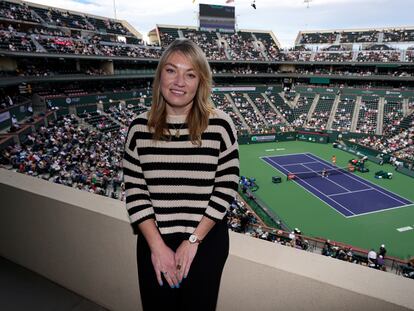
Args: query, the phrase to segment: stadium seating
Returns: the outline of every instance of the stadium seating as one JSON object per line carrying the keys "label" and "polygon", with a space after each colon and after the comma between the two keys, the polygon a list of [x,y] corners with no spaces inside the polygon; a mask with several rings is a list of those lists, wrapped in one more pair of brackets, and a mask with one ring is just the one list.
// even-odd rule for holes
{"label": "stadium seating", "polygon": [[294,119],[293,124],[297,127],[302,127],[305,125],[308,115],[310,109],[313,103],[314,97],[314,95],[312,94],[301,93],[297,103],[295,107],[293,109],[293,115]]}
{"label": "stadium seating", "polygon": [[379,99],[369,96],[363,96],[358,115],[358,119],[356,128],[356,132],[361,133],[371,134],[375,134],[377,129],[378,104]]}
{"label": "stadium seating", "polygon": [[342,96],[339,102],[336,110],[331,128],[332,130],[343,131],[349,132],[351,128],[351,124],[353,117],[354,110],[355,108],[356,100],[355,96],[350,96],[344,97]]}
{"label": "stadium seating", "polygon": [[328,120],[330,116],[334,101],[335,98],[331,96],[321,96],[314,110],[307,123],[307,126],[311,128],[315,128],[323,130],[327,129],[327,126]]}

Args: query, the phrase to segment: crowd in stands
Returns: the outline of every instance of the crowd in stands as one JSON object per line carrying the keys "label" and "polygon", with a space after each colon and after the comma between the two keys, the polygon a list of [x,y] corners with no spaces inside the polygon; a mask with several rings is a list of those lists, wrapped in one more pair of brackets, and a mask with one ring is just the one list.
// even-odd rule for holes
{"label": "crowd in stands", "polygon": [[341,99],[336,110],[332,124],[332,129],[339,131],[347,131],[349,132],[351,128],[351,123],[353,115],[355,105],[356,101],[354,98],[350,98],[344,97],[346,98]]}
{"label": "crowd in stands", "polygon": [[0,1],[0,16],[1,18],[5,18],[11,20],[18,20],[31,22],[40,23],[40,19],[33,15],[31,9],[25,4],[20,4],[3,1]]}
{"label": "crowd in stands", "polygon": [[122,129],[117,133],[103,133],[98,130],[93,130],[80,126],[75,116],[66,116],[59,119],[55,122],[51,122],[47,127],[43,126],[37,131],[29,135],[27,141],[20,145],[12,145],[2,150],[0,156],[0,164],[16,171],[41,178],[52,182],[65,185],[97,194],[118,198],[124,197],[124,192],[122,186],[121,161],[126,133],[126,129]]}
{"label": "crowd in stands", "polygon": [[[393,29],[358,31],[343,31],[302,33],[297,47],[288,51],[279,50],[270,33],[259,33],[238,31],[233,33],[223,33],[219,34],[213,31],[203,31],[186,29],[164,28],[160,27],[161,48],[165,47],[175,39],[181,36],[189,38],[202,47],[210,60],[275,61],[299,62],[306,61],[329,62],[346,62],[355,60],[359,62],[385,62],[414,61],[412,52],[408,48],[405,56],[403,51],[397,51],[386,45],[390,42],[413,42],[414,34],[414,29]],[[100,18],[92,17],[82,13],[76,13],[58,9],[1,1],[0,6],[0,18],[4,19],[13,28],[17,28],[17,32],[0,27],[0,48],[12,51],[43,52],[66,54],[95,55],[154,58],[160,58],[161,50],[153,48],[145,48],[142,41],[134,36],[120,22],[106,18]],[[355,51],[345,50],[341,44],[347,43],[372,43],[371,47],[364,47],[364,51]],[[103,40],[98,42],[80,37],[81,30],[87,30],[100,35]],[[319,51],[311,52],[304,44],[331,44]],[[106,34],[126,36],[127,48],[124,43]],[[19,28],[18,21],[39,24]],[[378,42],[379,34],[383,34],[383,43]],[[114,42],[115,46],[104,44],[106,42]],[[36,46],[33,40],[37,40],[40,46]],[[33,33],[36,38],[30,38]]]}
{"label": "crowd in stands", "polygon": [[258,48],[257,43],[255,44],[253,39],[250,35],[239,32],[240,33],[228,34],[222,34],[222,38],[227,41],[227,46],[230,47],[229,54],[231,60],[247,60],[260,61],[266,60],[264,56]]}
{"label": "crowd in stands", "polygon": [[314,61],[322,61],[327,62],[325,61],[332,62],[347,62],[352,61],[353,55],[351,51],[347,51],[343,52],[335,53],[329,52],[331,53],[325,52],[318,52],[314,57]]}
{"label": "crowd in stands", "polygon": [[[251,69],[250,65],[246,65],[248,66],[240,67],[234,67],[226,69],[227,68],[218,69],[214,66],[213,65],[211,69],[213,74],[243,74],[243,75],[247,74],[251,75],[252,74],[256,74],[263,73],[256,69]],[[272,73],[270,66],[269,69],[266,73]]]}
{"label": "crowd in stands", "polygon": [[403,113],[402,102],[400,101],[389,101],[384,104],[383,120],[383,126],[382,135],[389,137],[391,134],[395,132],[400,124],[400,122],[403,118]]}
{"label": "crowd in stands", "polygon": [[259,94],[255,94],[255,96],[250,96],[256,106],[257,107],[264,118],[265,119],[268,126],[274,129],[275,126],[285,124],[286,120],[273,109],[270,105],[265,98],[264,98]]}
{"label": "crowd in stands", "polygon": [[332,242],[329,239],[325,241],[322,251],[322,255],[323,255],[341,260],[359,264],[365,265],[371,268],[377,269],[382,271],[386,271],[385,259],[387,251],[384,244],[380,245],[380,246],[377,252],[372,248],[365,256],[356,253],[351,247],[347,246],[336,245],[336,243]]}
{"label": "crowd in stands", "polygon": [[391,42],[414,42],[414,29],[384,29],[382,30],[352,31],[317,32],[311,33],[302,33],[299,40],[299,44],[332,44],[336,42],[343,43],[373,43],[378,42],[381,32],[383,35],[382,41],[386,43]]}
{"label": "crowd in stands", "polygon": [[362,145],[378,150],[388,154],[393,154],[397,158],[406,160],[410,161],[414,161],[414,122],[412,122],[410,127],[392,136],[370,136],[363,138],[358,139],[357,142]]}
{"label": "crowd in stands", "polygon": [[244,233],[248,232],[252,229],[252,225],[255,225],[259,223],[259,219],[255,215],[248,207],[243,200],[236,198],[235,199],[230,206],[227,214],[228,218],[228,227],[233,231],[240,233]]}
{"label": "crowd in stands", "polygon": [[106,45],[100,44],[95,47],[100,51],[96,54],[107,56],[119,56],[123,57],[142,58],[160,58],[162,51],[156,48],[149,48],[140,46],[126,45]]}
{"label": "crowd in stands", "polygon": [[414,40],[414,29],[391,29],[387,30],[384,30],[383,42],[413,42]]}
{"label": "crowd in stands", "polygon": [[358,133],[375,134],[377,130],[377,126],[378,104],[378,99],[373,99],[365,100],[363,99],[360,105],[360,108],[358,116],[357,126],[355,131]]}
{"label": "crowd in stands", "polygon": [[[411,131],[411,144],[405,148],[399,150],[395,152],[394,151],[394,156],[399,159],[403,159],[408,161],[411,163],[414,163],[414,144],[412,143],[414,134]],[[413,169],[413,165],[411,164],[411,168],[410,166],[407,166],[411,169]]]}
{"label": "crowd in stands", "polygon": [[6,50],[14,52],[36,52],[37,49],[32,41],[30,36],[23,33],[19,33],[1,30],[0,31],[0,49]]}
{"label": "crowd in stands", "polygon": [[321,96],[314,111],[307,122],[306,126],[313,128],[324,130],[327,128],[327,124],[331,113],[331,111],[333,104],[334,99],[328,96]]}
{"label": "crowd in stands", "polygon": [[314,99],[313,95],[301,95],[298,100],[296,105],[293,110],[293,114],[294,118],[293,125],[297,127],[302,127],[305,125],[309,111]]}
{"label": "crowd in stands", "polygon": [[399,62],[401,59],[401,52],[399,51],[360,51],[356,59],[357,62]]}
{"label": "crowd in stands", "polygon": [[213,60],[226,60],[227,58],[225,53],[225,49],[224,42],[218,43],[217,37],[208,32],[190,31],[186,31],[184,34],[185,38],[189,39],[195,42],[199,46],[200,46],[205,53],[207,58]]}
{"label": "crowd in stands", "polygon": [[299,51],[290,51],[283,53],[279,53],[274,60],[276,61],[280,61],[295,62],[295,61],[302,62],[307,62],[311,60],[312,52],[306,52],[308,51],[303,52]]}
{"label": "crowd in stands", "polygon": [[0,93],[0,110],[7,109],[12,107],[19,103],[19,96],[15,95],[10,95],[2,93],[1,95]]}
{"label": "crowd in stands", "polygon": [[302,33],[301,36],[299,44],[308,44],[323,43],[327,43],[331,44],[335,42],[337,37],[338,32],[325,33],[321,33],[317,32],[315,33]]}
{"label": "crowd in stands", "polygon": [[219,109],[224,111],[231,117],[238,132],[239,133],[241,133],[249,130],[247,128],[246,126],[243,122],[240,117],[235,111],[233,108],[233,106],[227,97],[223,94],[221,94],[213,93],[211,97],[212,100],[214,105]]}
{"label": "crowd in stands", "polygon": [[242,116],[248,126],[253,133],[264,133],[267,129],[264,121],[262,117],[258,111],[250,104],[248,99],[241,93],[231,92],[230,95],[233,101],[235,106]]}

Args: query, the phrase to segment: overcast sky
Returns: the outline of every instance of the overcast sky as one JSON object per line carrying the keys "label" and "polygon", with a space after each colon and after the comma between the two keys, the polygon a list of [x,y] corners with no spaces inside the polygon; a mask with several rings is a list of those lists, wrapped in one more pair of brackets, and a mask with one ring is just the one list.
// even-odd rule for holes
{"label": "overcast sky", "polygon": [[[283,47],[289,47],[293,45],[299,30],[319,30],[414,26],[414,0],[310,0],[309,6],[302,0],[256,0],[256,10],[251,7],[252,0],[235,0],[233,4],[235,7],[238,29],[272,30]],[[145,1],[141,0],[32,0],[31,2],[113,18],[114,14],[114,1],[116,5],[117,18],[126,20],[145,36],[157,24],[162,24],[192,26],[198,26],[198,4],[201,3],[225,5],[226,0],[217,0],[213,1],[207,0],[198,1],[188,0],[151,0]]]}

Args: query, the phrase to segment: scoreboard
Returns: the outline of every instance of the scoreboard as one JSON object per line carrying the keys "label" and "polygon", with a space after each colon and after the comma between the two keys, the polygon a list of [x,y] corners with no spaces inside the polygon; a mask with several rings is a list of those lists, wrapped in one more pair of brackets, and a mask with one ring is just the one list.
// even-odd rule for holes
{"label": "scoreboard", "polygon": [[200,30],[208,30],[215,29],[213,30],[235,31],[235,10],[234,6],[227,6],[217,5],[203,4],[199,3],[199,14]]}

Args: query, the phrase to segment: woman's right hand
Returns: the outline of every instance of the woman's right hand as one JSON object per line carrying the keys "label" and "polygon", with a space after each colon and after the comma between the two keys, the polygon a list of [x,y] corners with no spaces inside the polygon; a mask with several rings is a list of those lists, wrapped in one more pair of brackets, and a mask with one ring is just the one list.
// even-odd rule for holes
{"label": "woman's right hand", "polygon": [[168,246],[164,244],[151,251],[151,258],[152,262],[156,275],[159,285],[161,286],[163,285],[162,276],[163,275],[165,279],[171,288],[179,288],[179,281],[177,273],[176,265],[175,260],[175,254]]}
{"label": "woman's right hand", "polygon": [[166,245],[155,224],[155,220],[151,218],[144,221],[139,224],[139,229],[144,236],[150,248],[151,252],[151,259],[156,275],[159,285],[163,287],[162,273],[165,279],[171,288],[177,287],[178,289],[179,283],[178,278],[176,274],[177,272],[175,258],[175,254],[171,248]]}

